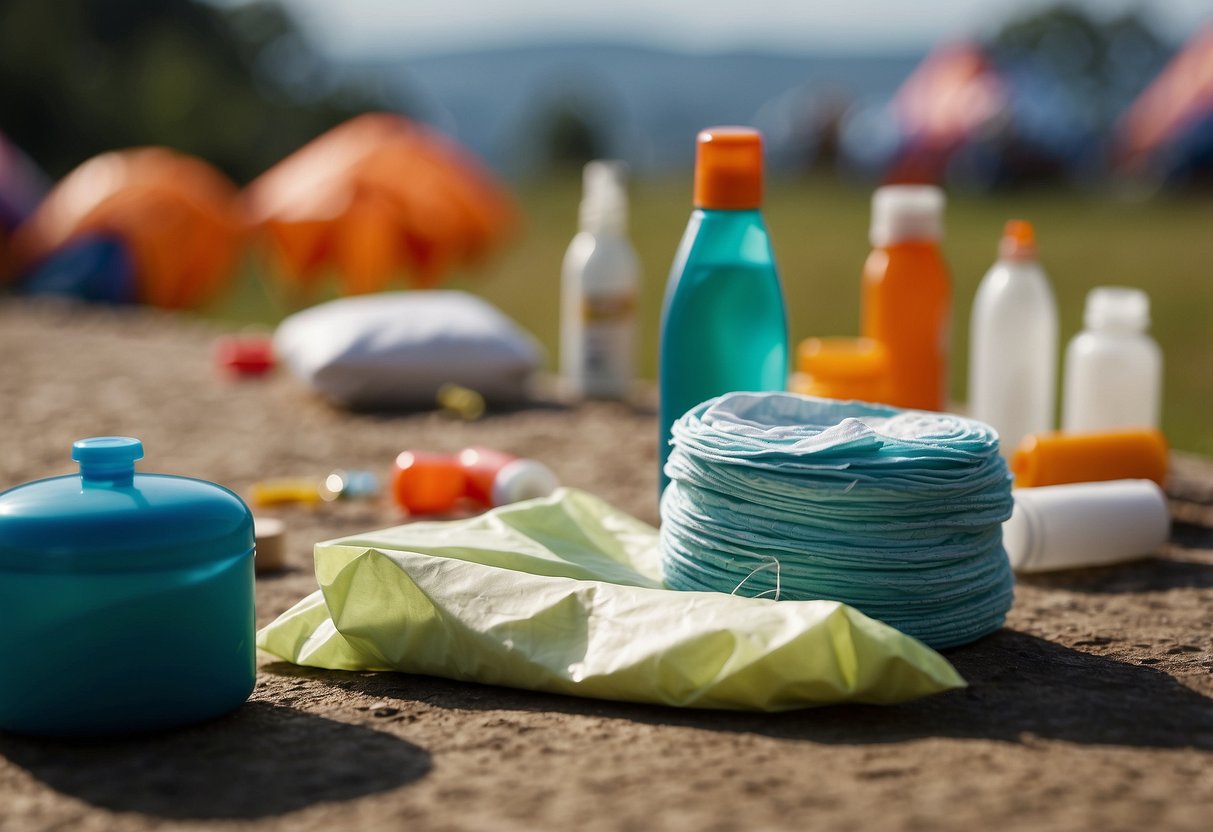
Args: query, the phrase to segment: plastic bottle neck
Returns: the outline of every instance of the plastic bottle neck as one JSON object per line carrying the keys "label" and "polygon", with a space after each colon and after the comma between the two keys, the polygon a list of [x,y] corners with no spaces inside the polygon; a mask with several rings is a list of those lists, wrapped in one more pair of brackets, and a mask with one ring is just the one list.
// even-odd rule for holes
{"label": "plastic bottle neck", "polygon": [[1048,289],[1048,294],[1052,297],[1052,290],[1048,285],[1048,278],[1039,261],[1034,258],[1014,257],[999,257],[987,271],[986,275],[998,275],[1016,285],[1028,283],[1043,283]]}
{"label": "plastic bottle neck", "polygon": [[80,465],[80,474],[85,484],[120,487],[132,485],[135,472],[133,464],[126,465]]}
{"label": "plastic bottle neck", "polygon": [[764,221],[760,211],[756,209],[714,209],[697,207],[693,209],[687,230],[695,236],[708,235],[714,239],[733,240],[739,246],[751,235],[752,230],[757,230],[760,236],[765,237],[767,233]]}
{"label": "plastic bottle neck", "polygon": [[1035,251],[1024,248],[1017,248],[1003,244],[999,246],[998,262],[1007,263],[1036,263],[1038,258]]}
{"label": "plastic bottle neck", "polygon": [[869,231],[869,240],[874,248],[885,248],[896,244],[917,241],[937,245],[943,234],[943,222],[944,194],[939,188],[932,186],[908,185],[893,185],[879,188],[873,195],[871,224]]}
{"label": "plastic bottle neck", "polygon": [[1097,287],[1088,294],[1084,316],[1084,325],[1087,330],[1102,333],[1122,335],[1144,334],[1148,329],[1150,322],[1148,296],[1140,290],[1121,287]]}
{"label": "plastic bottle neck", "polygon": [[626,206],[619,204],[612,205],[588,204],[583,200],[579,214],[579,230],[596,235],[607,236],[627,236],[627,213]]}
{"label": "plastic bottle neck", "polygon": [[1087,331],[1110,335],[1142,335],[1147,333],[1149,329],[1149,321],[1140,317],[1126,316],[1111,314],[1093,314],[1089,313],[1084,316],[1084,327]]}
{"label": "plastic bottle neck", "polygon": [[761,210],[756,208],[738,209],[707,208],[695,206],[691,215],[706,219],[718,219],[729,221],[740,219],[745,220],[756,218],[761,220]]}
{"label": "plastic bottle neck", "polygon": [[1148,333],[1148,327],[1144,325],[1121,321],[1103,321],[1095,325],[1087,324],[1084,328],[1089,332],[1098,333],[1099,335],[1116,336],[1140,336]]}
{"label": "plastic bottle neck", "polygon": [[601,160],[587,163],[583,176],[583,195],[579,208],[579,226],[581,230],[597,235],[608,235],[623,236],[627,234],[628,206],[624,168],[621,163]]}
{"label": "plastic bottle neck", "polygon": [[596,215],[586,218],[584,215],[579,223],[579,230],[600,237],[627,237],[627,227],[626,218],[620,217],[604,217],[600,215]]}
{"label": "plastic bottle neck", "polygon": [[875,250],[888,252],[903,251],[937,251],[939,247],[939,240],[930,238],[913,238],[896,240],[873,246]]}

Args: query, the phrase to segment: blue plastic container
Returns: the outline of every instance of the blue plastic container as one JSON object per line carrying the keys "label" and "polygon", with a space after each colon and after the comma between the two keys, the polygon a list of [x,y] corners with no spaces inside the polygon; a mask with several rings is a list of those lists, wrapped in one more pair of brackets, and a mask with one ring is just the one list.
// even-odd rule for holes
{"label": "blue plastic container", "polygon": [[253,525],[250,510],[235,493],[211,483],[182,477],[135,473],[135,461],[144,455],[140,441],[125,437],[101,437],[74,442],[72,457],[80,463],[80,473],[28,483],[0,495],[0,730],[29,734],[74,736],[149,731],[205,720],[232,711],[247,699],[255,682]]}

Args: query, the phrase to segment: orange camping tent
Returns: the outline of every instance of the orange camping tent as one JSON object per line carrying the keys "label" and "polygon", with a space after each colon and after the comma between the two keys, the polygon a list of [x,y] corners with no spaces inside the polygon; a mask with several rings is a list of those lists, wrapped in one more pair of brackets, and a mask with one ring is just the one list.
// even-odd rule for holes
{"label": "orange camping tent", "polygon": [[454,267],[472,264],[506,239],[517,223],[511,197],[472,156],[443,135],[394,114],[365,114],[340,125],[289,156],[250,184],[245,193],[248,216],[266,234],[283,276],[308,289],[328,267],[335,270],[346,293],[381,291],[396,273],[407,274],[415,284],[428,288]]}

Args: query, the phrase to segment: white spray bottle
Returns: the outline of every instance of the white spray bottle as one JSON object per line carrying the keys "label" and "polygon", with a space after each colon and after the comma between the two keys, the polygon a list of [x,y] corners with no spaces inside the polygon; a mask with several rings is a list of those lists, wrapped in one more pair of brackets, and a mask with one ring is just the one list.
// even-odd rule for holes
{"label": "white spray bottle", "polygon": [[627,235],[626,167],[619,161],[592,161],[584,167],[584,190],[580,210],[580,229],[566,252],[562,272],[561,343],[561,374],[574,395],[596,398],[622,398],[629,392],[634,374],[637,298],[640,276],[639,262]]}

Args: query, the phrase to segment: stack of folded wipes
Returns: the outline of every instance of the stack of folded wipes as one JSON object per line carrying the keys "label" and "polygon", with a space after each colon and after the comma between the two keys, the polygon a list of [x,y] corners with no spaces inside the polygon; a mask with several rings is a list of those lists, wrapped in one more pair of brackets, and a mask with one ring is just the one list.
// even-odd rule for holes
{"label": "stack of folded wipes", "polygon": [[700,404],[673,426],[673,450],[665,470],[671,481],[663,496],[661,538],[665,584],[674,589],[719,591],[790,600],[829,599],[842,601],[938,649],[968,643],[1000,627],[1012,603],[1013,578],[1001,541],[1001,524],[1012,514],[1011,479],[998,450],[998,435],[986,425],[950,414],[920,412],[779,393],[734,393]]}

